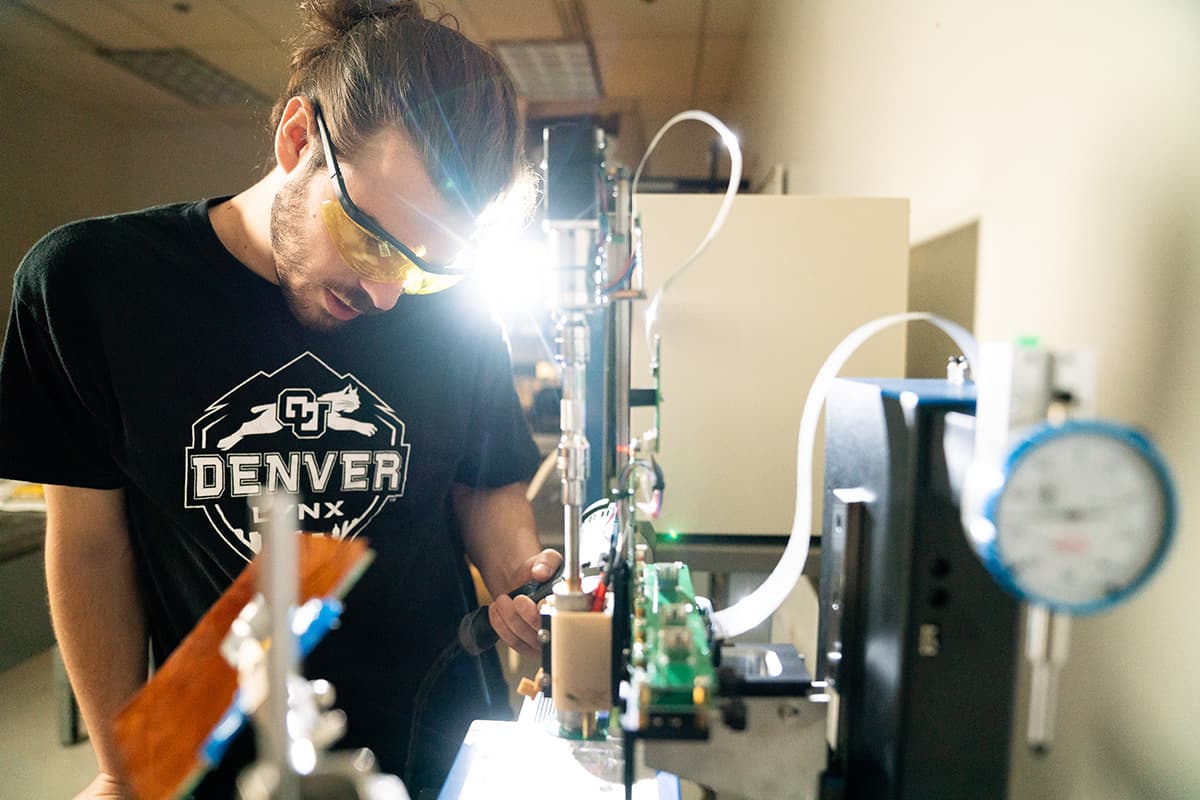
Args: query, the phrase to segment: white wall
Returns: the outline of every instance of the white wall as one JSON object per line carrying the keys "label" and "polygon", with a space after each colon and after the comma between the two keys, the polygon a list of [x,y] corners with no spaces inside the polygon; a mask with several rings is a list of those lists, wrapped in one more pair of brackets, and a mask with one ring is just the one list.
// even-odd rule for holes
{"label": "white wall", "polygon": [[112,210],[119,192],[118,181],[121,165],[118,128],[87,112],[52,103],[38,91],[7,76],[0,76],[0,169],[0,300],[6,313],[9,306],[12,275],[20,258],[36,240],[50,228],[67,220]]}
{"label": "white wall", "polygon": [[761,0],[754,19],[740,95],[732,116],[758,173],[779,161],[788,165],[791,192],[910,197],[914,243],[924,241],[978,218],[980,225],[974,330],[985,339],[1035,332],[1051,345],[1092,344],[1101,355],[1099,412],[1147,427],[1174,466],[1181,497],[1182,524],[1175,549],[1162,573],[1134,600],[1114,613],[1077,622],[1061,700],[1058,746],[1041,764],[1018,754],[1011,794],[1015,798],[1183,798],[1200,796],[1200,643],[1193,609],[1200,598],[1193,575],[1200,567],[1200,527],[1191,504],[1200,493],[1200,426],[1193,406],[1200,395],[1200,5],[1182,0],[993,3],[986,0],[813,0]]}
{"label": "white wall", "polygon": [[8,310],[12,275],[22,255],[46,232],[60,224],[86,216],[118,212],[161,203],[236,192],[256,180],[270,143],[261,125],[198,126],[194,124],[167,125],[117,117],[101,108],[89,108],[67,103],[10,75],[0,75],[0,188],[0,308]]}

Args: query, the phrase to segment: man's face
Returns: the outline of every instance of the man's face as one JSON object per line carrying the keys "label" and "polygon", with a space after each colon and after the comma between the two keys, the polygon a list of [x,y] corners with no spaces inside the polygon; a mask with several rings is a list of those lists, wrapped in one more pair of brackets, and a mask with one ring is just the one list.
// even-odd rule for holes
{"label": "man's face", "polygon": [[[276,195],[271,209],[270,232],[276,271],[282,291],[294,315],[303,325],[322,330],[333,330],[359,316],[382,313],[393,308],[403,291],[402,283],[367,280],[344,263],[320,219],[321,202],[337,200],[326,169],[312,169],[312,154],[318,151],[321,143],[313,136],[304,161],[297,165]],[[433,186],[423,165],[403,133],[387,130],[374,134],[351,160],[337,158],[350,196],[360,208],[380,223],[391,235],[413,248],[424,247],[427,259],[437,264],[451,261],[471,228],[470,219],[463,212],[456,213]]]}

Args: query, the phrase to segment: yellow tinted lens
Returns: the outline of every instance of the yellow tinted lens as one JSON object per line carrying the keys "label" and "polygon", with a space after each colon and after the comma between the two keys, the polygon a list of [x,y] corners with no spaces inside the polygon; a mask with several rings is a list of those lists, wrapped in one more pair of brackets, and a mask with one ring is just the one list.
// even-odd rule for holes
{"label": "yellow tinted lens", "polygon": [[403,253],[359,226],[345,212],[337,200],[327,200],[321,204],[321,215],[323,223],[341,257],[352,270],[369,280],[388,283],[403,282],[404,294],[431,294],[451,287],[461,281],[462,275],[442,275],[424,271]]}

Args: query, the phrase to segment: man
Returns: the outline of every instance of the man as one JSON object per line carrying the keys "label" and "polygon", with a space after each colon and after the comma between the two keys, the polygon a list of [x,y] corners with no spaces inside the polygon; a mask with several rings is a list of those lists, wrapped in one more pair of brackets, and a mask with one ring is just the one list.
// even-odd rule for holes
{"label": "man", "polygon": [[[496,600],[489,615],[504,642],[527,652],[537,649],[538,612],[531,601],[501,595],[532,578],[547,579],[561,561],[557,553],[540,550],[524,488],[538,458],[516,400],[505,341],[458,267],[481,212],[514,185],[522,170],[514,92],[495,59],[444,25],[423,18],[418,4],[328,0],[304,4],[309,39],[294,55],[291,80],[273,115],[275,166],[264,179],[233,197],[68,224],[39,241],[20,266],[0,373],[0,474],[47,484],[47,581],[58,640],[102,771],[84,796],[124,796],[109,721],[146,678],[146,638],[160,664],[259,549],[268,493],[288,490],[302,499],[288,516],[295,529],[369,539],[377,560],[347,597],[344,623],[310,657],[305,671],[332,681],[350,722],[344,745],[371,746],[387,772],[404,771],[413,716],[419,714],[413,792],[441,781],[470,717],[491,712],[477,662],[459,659],[431,695],[427,713],[413,706],[414,690],[468,608],[463,552],[477,565]],[[197,796],[228,796],[238,761],[199,786]]]}

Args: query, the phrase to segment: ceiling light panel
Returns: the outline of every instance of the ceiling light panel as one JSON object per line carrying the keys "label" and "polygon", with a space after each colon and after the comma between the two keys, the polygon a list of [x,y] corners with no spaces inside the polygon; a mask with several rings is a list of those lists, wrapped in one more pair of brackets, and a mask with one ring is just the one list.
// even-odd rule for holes
{"label": "ceiling light panel", "polygon": [[177,96],[192,105],[201,108],[263,105],[268,102],[266,97],[186,50],[178,49],[160,50],[101,50],[100,55],[151,83]]}
{"label": "ceiling light panel", "polygon": [[536,102],[570,100],[591,100],[601,98],[601,94],[590,52],[583,41],[526,41],[497,43],[493,46],[521,96],[530,101]]}

